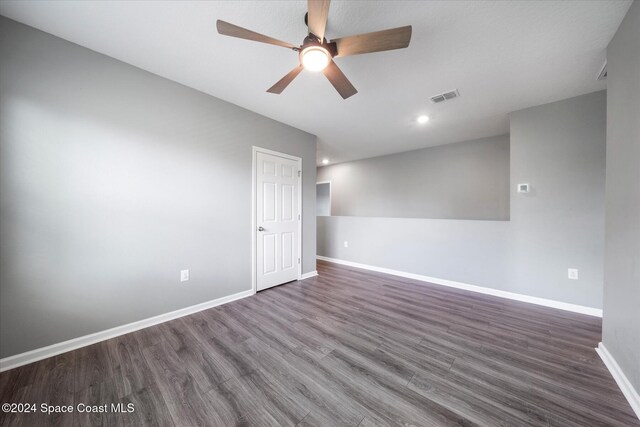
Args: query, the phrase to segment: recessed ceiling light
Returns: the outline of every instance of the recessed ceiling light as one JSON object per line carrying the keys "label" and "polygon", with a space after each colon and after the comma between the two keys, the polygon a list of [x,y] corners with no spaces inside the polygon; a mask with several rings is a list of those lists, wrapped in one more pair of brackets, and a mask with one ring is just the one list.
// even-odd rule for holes
{"label": "recessed ceiling light", "polygon": [[322,164],[326,165],[329,164],[329,159],[326,158],[322,160]]}
{"label": "recessed ceiling light", "polygon": [[416,118],[417,122],[421,124],[427,123],[429,121],[429,117],[426,115],[421,115]]}

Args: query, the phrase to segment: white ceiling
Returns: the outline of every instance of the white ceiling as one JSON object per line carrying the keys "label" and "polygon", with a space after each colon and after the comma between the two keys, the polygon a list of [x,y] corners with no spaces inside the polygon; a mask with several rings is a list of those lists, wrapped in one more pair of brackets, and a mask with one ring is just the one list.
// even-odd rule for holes
{"label": "white ceiling", "polygon": [[[307,32],[303,20],[307,1],[150,2],[60,1],[0,1],[0,14],[259,113],[317,135],[319,158],[328,157],[333,163],[500,134],[508,132],[508,112],[603,89],[606,85],[595,78],[605,59],[605,49],[632,2],[626,1],[333,1],[327,27],[327,39],[412,24],[414,36],[408,49],[335,59],[360,93],[344,101],[322,75],[304,71],[280,96],[264,92],[297,64],[297,54],[284,48],[221,36],[216,33],[215,20],[220,19],[299,45]],[[462,97],[442,104],[430,104],[429,96],[457,88]],[[432,118],[427,125],[416,125],[415,117],[426,113]]]}

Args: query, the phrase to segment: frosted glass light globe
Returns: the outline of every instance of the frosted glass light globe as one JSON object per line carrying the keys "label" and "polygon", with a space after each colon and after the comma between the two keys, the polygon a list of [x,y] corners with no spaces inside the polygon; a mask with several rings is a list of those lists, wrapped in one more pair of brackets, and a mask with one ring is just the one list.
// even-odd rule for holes
{"label": "frosted glass light globe", "polygon": [[328,52],[324,48],[316,46],[312,46],[314,47],[309,47],[303,50],[301,57],[302,57],[302,64],[306,70],[313,71],[313,72],[322,71],[329,64],[330,58]]}

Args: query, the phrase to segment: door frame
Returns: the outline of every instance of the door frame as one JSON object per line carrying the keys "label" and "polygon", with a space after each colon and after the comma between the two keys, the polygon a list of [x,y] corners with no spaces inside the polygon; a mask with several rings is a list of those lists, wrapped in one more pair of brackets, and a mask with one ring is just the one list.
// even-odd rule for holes
{"label": "door frame", "polygon": [[297,193],[298,201],[298,246],[298,258],[299,260],[297,272],[297,280],[301,280],[302,272],[302,223],[303,219],[302,208],[302,158],[284,153],[256,146],[252,146],[252,191],[251,206],[252,212],[251,216],[252,232],[252,239],[251,243],[252,251],[252,269],[251,267],[252,276],[251,281],[253,294],[257,294],[257,219],[256,182],[257,178],[256,174],[257,158],[257,154],[260,153],[277,156],[287,159],[296,161],[298,169],[298,189]]}

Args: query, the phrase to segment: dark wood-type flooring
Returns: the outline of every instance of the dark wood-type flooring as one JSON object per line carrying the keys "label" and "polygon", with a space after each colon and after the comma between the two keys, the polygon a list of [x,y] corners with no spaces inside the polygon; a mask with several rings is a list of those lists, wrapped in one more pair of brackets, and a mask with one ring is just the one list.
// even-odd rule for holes
{"label": "dark wood-type flooring", "polygon": [[379,425],[590,426],[640,426],[632,410],[594,350],[601,338],[601,320],[596,318],[319,262],[319,277],[266,290],[257,295],[67,353],[0,374],[0,402],[31,402],[58,405],[133,403],[135,412],[124,414],[1,414],[1,426],[74,425],[226,426],[233,425]]}

